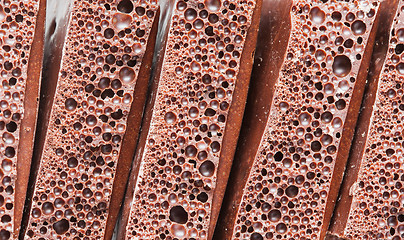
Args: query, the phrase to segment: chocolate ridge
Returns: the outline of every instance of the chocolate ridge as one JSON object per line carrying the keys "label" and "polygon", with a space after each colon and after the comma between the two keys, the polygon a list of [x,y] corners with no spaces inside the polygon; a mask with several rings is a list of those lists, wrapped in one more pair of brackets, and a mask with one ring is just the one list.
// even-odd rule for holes
{"label": "chocolate ridge", "polygon": [[36,17],[35,32],[31,47],[30,55],[28,60],[27,79],[25,88],[24,109],[24,117],[21,121],[19,146],[17,156],[17,175],[15,185],[15,197],[14,226],[14,238],[17,238],[20,230],[24,206],[26,199],[27,190],[30,174],[31,162],[34,150],[34,141],[37,122],[42,72],[42,67],[44,52],[45,20],[46,18],[46,0],[40,0],[38,12]]}

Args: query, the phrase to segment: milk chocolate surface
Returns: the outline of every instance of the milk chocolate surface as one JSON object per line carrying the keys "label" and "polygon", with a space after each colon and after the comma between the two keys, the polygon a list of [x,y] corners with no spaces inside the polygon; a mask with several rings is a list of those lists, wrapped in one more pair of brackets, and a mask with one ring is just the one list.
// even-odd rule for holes
{"label": "milk chocolate surface", "polygon": [[[24,239],[56,239],[60,238],[75,239],[107,239],[111,237],[122,198],[124,189],[132,158],[130,154],[136,141],[145,99],[156,31],[154,25],[158,15],[158,1],[145,2],[124,0],[112,1],[88,1],[72,1],[58,76],[50,79],[56,86],[51,102],[49,122],[45,125],[46,137],[39,157],[34,188]],[[125,140],[128,133],[132,140]],[[122,155],[126,156],[124,160],[120,160]],[[63,41],[55,41],[63,45]]]}
{"label": "milk chocolate surface", "polygon": [[[225,226],[220,239],[323,239],[330,220],[347,159],[351,140],[363,94],[374,36],[373,26],[377,21],[377,13],[381,1],[304,1],[294,0],[287,14],[290,14],[290,34],[278,78],[263,77],[254,81],[263,81],[272,86],[273,98],[271,102],[265,130],[260,137],[261,141],[256,151],[247,150],[248,144],[239,151],[250,151],[240,161],[246,160],[251,162],[248,180],[233,187],[229,193],[239,197],[229,197],[228,208],[225,205],[222,219]],[[257,134],[245,134],[242,138],[250,139],[257,138]],[[274,66],[267,64],[267,68],[274,72]],[[257,96],[258,105],[263,103]],[[285,14],[284,19],[289,20]]]}
{"label": "milk chocolate surface", "polygon": [[[123,221],[119,239],[207,239],[213,232],[215,213],[217,218],[240,127],[245,102],[255,45],[260,6],[260,1],[239,1],[235,2],[215,0],[197,1],[199,0],[186,1],[175,1],[166,41],[152,94],[152,100],[146,110],[145,126],[142,130],[142,137],[137,152],[128,190],[128,195],[123,212]],[[221,183],[222,193],[216,191],[220,179]]]}

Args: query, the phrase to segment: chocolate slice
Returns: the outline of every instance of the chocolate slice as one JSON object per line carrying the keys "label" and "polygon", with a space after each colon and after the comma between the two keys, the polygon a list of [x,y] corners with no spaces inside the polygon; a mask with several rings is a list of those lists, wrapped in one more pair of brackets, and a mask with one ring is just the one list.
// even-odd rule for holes
{"label": "chocolate slice", "polygon": [[[404,232],[404,216],[402,207],[404,199],[402,184],[404,180],[402,161],[402,113],[404,109],[403,100],[403,86],[404,81],[402,68],[404,64],[400,57],[404,49],[404,20],[403,11],[404,3],[400,1],[385,1],[387,7],[384,14],[384,25],[379,31],[384,37],[380,43],[384,47],[379,50],[380,56],[375,63],[375,73],[370,76],[370,86],[365,100],[363,104],[364,109],[360,117],[365,120],[359,122],[350,158],[341,191],[340,199],[337,204],[330,228],[330,235],[348,239],[402,239]],[[391,28],[391,20],[393,24]]]}
{"label": "chocolate slice", "polygon": [[[271,46],[259,50],[261,57],[254,70],[252,84],[267,86],[268,93],[254,86],[249,99],[248,107],[270,112],[246,115],[246,121],[252,130],[243,130],[232,173],[226,199],[215,236],[219,239],[323,239],[330,220],[344,170],[355,125],[363,94],[375,33],[372,29],[377,21],[377,13],[381,1],[335,1],[296,0],[287,3],[276,1],[264,7],[261,26],[260,41],[270,42]],[[282,50],[282,46],[288,38],[286,51]],[[283,54],[279,56],[274,55],[273,49]],[[272,30],[277,31],[270,34],[266,33]]]}
{"label": "chocolate slice", "polygon": [[216,0],[195,0],[185,1],[179,0],[174,2],[171,21],[165,26],[167,30],[166,41],[160,52],[160,61],[157,68],[158,75],[154,78],[152,97],[146,109],[146,115],[123,210],[118,239],[178,239],[209,239],[212,235],[222,200],[236,145],[245,104],[255,46],[260,10],[260,1],[235,2]]}
{"label": "chocolate slice", "polygon": [[0,174],[1,178],[0,195],[0,239],[14,239],[18,236],[29,177],[37,118],[40,83],[43,53],[45,18],[45,0],[37,1],[5,1],[0,4],[0,67],[2,82],[2,86],[0,90],[0,133],[2,138],[1,147],[1,167]]}
{"label": "chocolate slice", "polygon": [[[55,43],[54,52],[49,52],[44,83],[49,84],[48,89],[44,91],[43,113],[42,118],[47,123],[42,123],[37,145],[39,152],[35,157],[33,192],[27,217],[27,225],[22,237],[26,239],[87,238],[111,239],[116,218],[118,214],[131,164],[143,110],[152,60],[159,10],[158,1],[109,0],[105,1],[77,1],[72,1],[66,20],[54,21],[49,22],[49,41]],[[63,45],[62,52],[57,52]]]}

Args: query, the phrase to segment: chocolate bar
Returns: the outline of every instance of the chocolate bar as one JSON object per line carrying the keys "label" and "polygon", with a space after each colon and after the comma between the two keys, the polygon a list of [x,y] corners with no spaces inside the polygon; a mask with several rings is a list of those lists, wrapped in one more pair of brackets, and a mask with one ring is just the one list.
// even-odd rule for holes
{"label": "chocolate bar", "polygon": [[49,239],[64,238],[73,239],[100,238],[111,239],[124,193],[142,116],[150,74],[159,13],[158,1],[132,1],[128,0],[106,1],[76,1],[71,2],[66,21],[51,21],[49,34],[55,34],[49,39],[55,42],[54,53],[49,53],[49,59],[61,59],[60,62],[47,60],[47,77],[48,89],[44,91],[46,101],[42,101],[44,112],[42,118],[46,123],[42,122],[37,145],[39,149],[34,161],[34,180],[31,187],[33,191],[29,199],[29,210],[25,220],[26,225],[22,234],[24,239]]}
{"label": "chocolate bar", "polygon": [[[381,1],[337,1],[295,0],[286,2],[270,1],[264,7],[260,31],[261,50],[253,71],[252,88],[248,105],[251,113],[245,116],[246,129],[241,135],[228,190],[215,235],[216,239],[323,239],[327,230],[342,179],[363,94],[375,36],[374,26],[378,21],[378,9]],[[261,47],[269,43],[270,47]]]}
{"label": "chocolate bar", "polygon": [[152,97],[146,109],[145,119],[129,183],[117,239],[211,239],[222,201],[236,146],[245,105],[257,35],[261,1],[247,1],[235,2],[216,0],[194,0],[186,1],[178,0],[173,3],[170,21],[165,27],[166,39],[159,53],[159,61],[152,87]]}
{"label": "chocolate bar", "polygon": [[359,122],[345,177],[329,231],[329,236],[344,239],[402,239],[404,232],[403,224],[404,218],[401,207],[403,199],[401,187],[403,181],[401,164],[402,150],[401,142],[402,136],[401,124],[402,86],[403,80],[401,68],[403,64],[400,58],[404,39],[400,34],[404,32],[403,17],[402,13],[404,5],[402,1],[386,1],[387,8],[384,13],[384,23],[379,31],[383,37],[380,43],[380,48],[377,52],[378,59],[374,61],[374,70],[370,76],[370,85],[363,105],[363,109],[360,118],[364,120]]}
{"label": "chocolate bar", "polygon": [[38,109],[39,93],[41,78],[44,39],[45,17],[45,0],[35,0],[33,1],[5,1],[0,4],[0,67],[2,79],[2,87],[0,91],[0,129],[2,138],[1,151],[1,168],[0,172],[2,181],[0,188],[0,239],[16,239],[19,231],[26,195],[27,186],[29,178],[31,162],[33,151]]}

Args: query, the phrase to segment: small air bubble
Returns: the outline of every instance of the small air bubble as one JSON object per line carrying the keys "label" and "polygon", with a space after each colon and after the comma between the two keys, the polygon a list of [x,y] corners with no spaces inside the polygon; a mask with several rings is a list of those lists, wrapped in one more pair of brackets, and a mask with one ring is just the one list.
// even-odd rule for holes
{"label": "small air bubble", "polygon": [[351,61],[347,56],[343,55],[339,55],[335,57],[334,60],[332,67],[334,74],[338,77],[343,77],[347,76],[350,72],[352,67]]}
{"label": "small air bubble", "polygon": [[133,69],[132,68],[124,67],[120,70],[119,74],[120,78],[123,82],[128,83],[132,82],[135,78],[135,73]]}
{"label": "small air bubble", "polygon": [[212,177],[215,171],[215,166],[213,162],[208,160],[207,160],[203,162],[200,167],[199,170],[202,175],[206,177]]}
{"label": "small air bubble", "polygon": [[313,8],[312,8],[309,14],[310,18],[310,20],[317,24],[322,24],[325,20],[326,15],[325,15],[324,11],[322,11],[319,7],[315,7]]}
{"label": "small air bubble", "polygon": [[170,212],[169,219],[174,222],[181,224],[185,224],[188,220],[188,214],[182,206],[174,206],[174,207],[170,209]]}
{"label": "small air bubble", "polygon": [[172,112],[167,112],[164,117],[164,118],[166,122],[166,123],[171,124],[175,122],[176,120],[176,115]]}
{"label": "small air bubble", "polygon": [[120,1],[117,7],[118,11],[125,13],[130,13],[132,12],[134,7],[132,1],[130,0],[124,0]]}
{"label": "small air bubble", "polygon": [[61,235],[67,232],[70,226],[68,221],[65,219],[63,219],[53,224],[53,228],[58,235]]}
{"label": "small air bubble", "polygon": [[65,102],[65,106],[66,110],[71,111],[75,110],[77,106],[77,104],[76,100],[72,98],[68,98]]}
{"label": "small air bubble", "polygon": [[221,6],[221,1],[219,0],[205,0],[205,4],[207,8],[211,11],[216,12],[214,11],[219,11],[219,10]]}
{"label": "small air bubble", "polygon": [[197,13],[194,9],[190,8],[188,8],[184,13],[185,19],[188,21],[192,21],[197,17]]}
{"label": "small air bubble", "polygon": [[356,20],[356,21],[352,23],[351,28],[354,34],[356,35],[360,35],[364,34],[366,30],[366,26],[364,22],[360,20]]}

